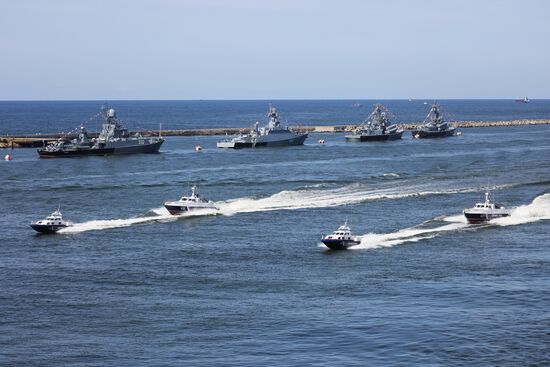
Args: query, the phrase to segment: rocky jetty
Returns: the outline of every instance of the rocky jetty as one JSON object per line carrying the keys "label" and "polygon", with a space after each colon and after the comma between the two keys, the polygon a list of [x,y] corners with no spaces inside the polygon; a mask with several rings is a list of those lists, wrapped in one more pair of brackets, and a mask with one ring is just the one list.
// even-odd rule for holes
{"label": "rocky jetty", "polygon": [[[0,148],[37,147],[41,147],[53,142],[65,135],[60,133],[53,133],[51,134],[38,134],[23,136],[8,136],[0,137]],[[524,119],[520,120],[496,121],[466,121],[450,122],[450,125],[459,128],[492,127],[520,126],[529,125],[545,125],[550,124],[550,119]],[[225,135],[233,135],[250,131],[248,128],[214,128],[210,129],[200,129],[168,130],[162,131],[162,136],[202,136]],[[305,133],[332,133],[349,132],[354,130],[360,125],[356,124],[346,124],[343,125],[303,126],[297,126],[291,127],[294,131]],[[422,125],[420,124],[398,124],[398,128],[405,130],[412,130],[417,129]],[[144,136],[157,136],[159,131],[139,131]],[[89,133],[89,137],[96,137],[98,133]],[[69,135],[68,138],[74,138]]]}

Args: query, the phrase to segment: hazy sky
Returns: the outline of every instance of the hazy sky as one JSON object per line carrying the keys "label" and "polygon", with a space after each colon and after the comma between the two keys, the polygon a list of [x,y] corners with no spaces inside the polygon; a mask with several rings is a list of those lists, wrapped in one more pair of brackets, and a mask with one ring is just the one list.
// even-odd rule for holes
{"label": "hazy sky", "polygon": [[304,99],[477,98],[550,98],[550,1],[540,0],[486,1],[400,0],[107,0],[0,0],[0,100],[37,99],[100,99]]}

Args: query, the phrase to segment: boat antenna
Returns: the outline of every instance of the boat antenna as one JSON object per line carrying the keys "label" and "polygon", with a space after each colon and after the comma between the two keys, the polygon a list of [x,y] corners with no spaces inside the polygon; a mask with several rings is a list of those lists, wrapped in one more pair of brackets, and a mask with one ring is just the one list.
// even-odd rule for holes
{"label": "boat antenna", "polygon": [[163,137],[162,136],[161,134],[162,128],[162,123],[159,123],[159,138]]}

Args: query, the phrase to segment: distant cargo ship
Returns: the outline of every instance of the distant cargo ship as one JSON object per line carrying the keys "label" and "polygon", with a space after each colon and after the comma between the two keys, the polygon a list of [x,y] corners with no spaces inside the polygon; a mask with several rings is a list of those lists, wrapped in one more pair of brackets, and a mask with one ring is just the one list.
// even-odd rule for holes
{"label": "distant cargo ship", "polygon": [[71,157],[95,155],[96,156],[102,156],[116,154],[151,153],[157,153],[164,141],[159,132],[159,137],[143,137],[139,133],[131,136],[120,120],[116,118],[116,113],[114,109],[109,109],[103,107],[100,113],[105,121],[102,126],[102,130],[97,139],[90,139],[84,127],[81,128],[77,139],[60,138],[56,144],[52,144],[42,149],[38,149],[38,153],[41,158],[50,158]]}
{"label": "distant cargo ship", "polygon": [[515,102],[524,103],[529,103],[530,101],[528,97],[524,97],[523,99],[516,99]]}

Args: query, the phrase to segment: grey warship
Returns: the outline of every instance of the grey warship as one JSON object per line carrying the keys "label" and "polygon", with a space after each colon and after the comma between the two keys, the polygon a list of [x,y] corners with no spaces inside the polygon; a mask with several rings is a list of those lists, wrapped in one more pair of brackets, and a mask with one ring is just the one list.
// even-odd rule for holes
{"label": "grey warship", "polygon": [[434,102],[421,128],[411,132],[414,138],[438,138],[451,136],[455,135],[456,127],[450,127],[447,122],[442,115],[440,106]]}
{"label": "grey warship", "polygon": [[268,125],[260,129],[258,121],[254,126],[250,132],[246,134],[241,134],[235,137],[226,139],[217,143],[217,148],[230,148],[237,149],[244,148],[267,147],[277,147],[286,146],[303,145],[308,133],[298,133],[291,130],[287,127],[280,126],[279,116],[276,108],[270,106],[269,111],[267,115],[268,119]]}
{"label": "grey warship", "polygon": [[360,142],[369,141],[384,141],[401,139],[404,130],[398,130],[397,126],[390,121],[390,114],[386,107],[380,104],[376,104],[373,111],[361,125],[350,135],[345,136],[346,141]]}
{"label": "grey warship", "polygon": [[111,108],[103,107],[100,113],[104,120],[101,132],[97,138],[91,139],[88,135],[85,128],[81,127],[77,138],[71,140],[67,137],[63,137],[58,140],[56,144],[52,144],[38,150],[39,158],[53,158],[87,156],[98,156],[141,153],[157,153],[165,140],[159,135],[158,137],[145,137],[138,133],[132,136],[124,126],[121,120],[117,119],[115,110]]}

